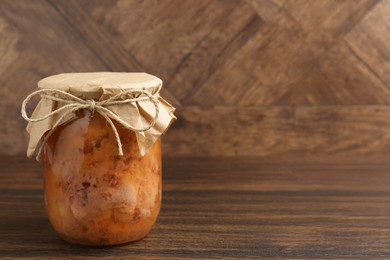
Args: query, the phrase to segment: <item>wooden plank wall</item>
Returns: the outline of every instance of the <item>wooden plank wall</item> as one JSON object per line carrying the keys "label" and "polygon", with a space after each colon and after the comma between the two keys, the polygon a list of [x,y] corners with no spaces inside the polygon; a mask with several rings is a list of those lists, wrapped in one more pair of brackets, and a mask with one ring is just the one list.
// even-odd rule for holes
{"label": "wooden plank wall", "polygon": [[301,154],[306,155],[374,155],[390,153],[390,0],[322,0],[318,1],[296,0],[292,1],[282,0],[119,0],[1,0],[0,5],[0,139],[0,153],[11,154],[24,153],[27,139],[24,129],[25,123],[19,115],[21,100],[34,89],[39,78],[63,72],[104,71],[145,71],[160,77],[166,82],[163,94],[177,109],[178,120],[163,139],[165,156],[212,156]]}

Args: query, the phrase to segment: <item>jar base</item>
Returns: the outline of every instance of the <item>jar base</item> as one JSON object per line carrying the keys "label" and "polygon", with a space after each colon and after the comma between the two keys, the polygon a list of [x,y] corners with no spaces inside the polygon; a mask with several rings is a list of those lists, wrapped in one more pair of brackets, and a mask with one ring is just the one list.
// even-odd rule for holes
{"label": "jar base", "polygon": [[91,246],[99,247],[100,246],[113,246],[122,245],[142,240],[143,239],[148,235],[148,233],[141,236],[120,240],[113,240],[111,241],[107,239],[102,239],[94,241],[80,238],[80,239],[68,237],[68,236],[62,234],[58,234],[59,237],[66,242],[72,244],[72,245]]}

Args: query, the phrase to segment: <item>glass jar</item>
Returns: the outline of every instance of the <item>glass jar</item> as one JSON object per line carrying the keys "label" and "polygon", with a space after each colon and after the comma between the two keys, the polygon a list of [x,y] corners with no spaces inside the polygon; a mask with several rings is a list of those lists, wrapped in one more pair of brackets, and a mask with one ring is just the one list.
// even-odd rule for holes
{"label": "glass jar", "polygon": [[[147,235],[156,221],[161,205],[161,147],[160,136],[165,133],[175,119],[173,107],[159,95],[163,82],[153,75],[142,73],[93,72],[95,73],[64,73],[45,78],[38,82],[38,89],[26,97],[22,104],[22,117],[29,122],[27,127],[30,137],[27,154],[30,158],[37,151],[37,160],[42,159],[44,171],[44,195],[47,214],[53,227],[63,239],[71,243],[90,245],[109,245],[125,243],[141,239]],[[30,118],[26,112],[27,103],[36,96],[42,97]]]}
{"label": "glass jar", "polygon": [[58,127],[50,137],[45,145],[43,154],[45,203],[47,214],[52,225],[61,237],[67,241],[73,243],[91,245],[107,245],[124,243],[141,239],[147,235],[155,222],[160,209],[161,201],[161,144],[159,140],[154,143],[145,156],[141,156],[137,144],[135,133],[126,129],[119,124],[115,124],[122,141],[124,156],[118,156],[114,132],[103,117],[97,113],[92,114],[89,110],[82,110],[77,112],[77,118]]}

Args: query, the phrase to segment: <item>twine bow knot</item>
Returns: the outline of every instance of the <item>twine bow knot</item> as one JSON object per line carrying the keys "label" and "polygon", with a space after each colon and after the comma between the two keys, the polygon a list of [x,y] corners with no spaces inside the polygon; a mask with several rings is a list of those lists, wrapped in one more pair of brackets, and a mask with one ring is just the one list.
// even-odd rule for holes
{"label": "twine bow knot", "polygon": [[89,106],[90,104],[89,109],[90,110],[93,112],[94,112],[96,104],[95,100],[89,100]]}
{"label": "twine bow knot", "polygon": [[[59,89],[43,89],[35,91],[26,97],[22,104],[21,114],[24,119],[29,122],[37,122],[42,121],[57,114],[62,113],[62,114],[45,136],[38,150],[37,157],[37,161],[40,158],[44,145],[56,128],[62,121],[65,117],[78,110],[83,109],[88,109],[101,115],[110,125],[115,135],[118,148],[118,153],[121,157],[123,154],[122,143],[120,139],[119,134],[112,120],[113,119],[129,130],[136,132],[144,132],[152,128],[156,123],[159,113],[158,99],[159,95],[158,93],[153,95],[143,88],[138,90],[126,90],[105,100],[99,101],[82,99],[74,95]],[[119,117],[118,115],[109,109],[109,106],[115,105],[126,104],[142,101],[149,101],[153,103],[155,110],[155,115],[146,127],[138,128],[130,125]],[[31,99],[37,95],[41,95],[42,98],[65,103],[65,105],[39,118],[33,118],[28,116],[26,110],[26,106]]]}

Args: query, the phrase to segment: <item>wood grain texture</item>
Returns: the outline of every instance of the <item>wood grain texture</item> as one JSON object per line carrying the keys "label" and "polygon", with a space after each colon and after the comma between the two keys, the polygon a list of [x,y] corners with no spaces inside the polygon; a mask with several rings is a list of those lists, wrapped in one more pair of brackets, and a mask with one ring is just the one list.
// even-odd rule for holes
{"label": "wood grain texture", "polygon": [[[162,95],[176,107],[179,119],[165,138],[164,152],[171,156],[213,156],[301,154],[374,154],[387,153],[390,143],[386,129],[390,115],[390,68],[389,64],[390,18],[390,0],[323,0],[319,1],[253,0],[198,0],[195,5],[192,0],[143,0],[36,0],[5,0],[0,2],[0,123],[0,154],[17,154],[24,153],[28,137],[24,129],[26,124],[18,114],[22,99],[36,88],[36,82],[43,77],[62,72],[107,71],[144,71],[159,76],[165,83]],[[305,119],[296,116],[304,110]],[[377,119],[384,124],[373,124]],[[344,129],[353,129],[350,133]]]}
{"label": "wood grain texture", "polygon": [[290,157],[264,158],[242,157],[228,160],[223,158],[178,158],[165,160],[163,171],[163,206],[157,222],[151,233],[142,241],[121,246],[100,248],[73,246],[59,239],[51,228],[44,211],[41,171],[39,164],[21,157],[4,157],[0,158],[1,177],[0,186],[0,258],[59,259],[129,259],[133,257],[140,259],[256,259],[263,257],[298,259],[327,259],[358,258],[373,259],[390,257],[390,192],[389,158],[382,157],[339,159],[335,157],[311,158],[296,158]]}
{"label": "wood grain texture", "polygon": [[[163,138],[163,146],[166,156],[178,156],[182,154],[188,154],[192,156],[219,156],[222,150],[224,155],[231,156],[251,156],[256,155],[261,156],[293,154],[298,155],[336,155],[341,156],[386,154],[390,153],[390,137],[388,129],[390,128],[390,108],[381,106],[354,106],[346,107],[342,106],[298,107],[248,107],[244,108],[228,107],[217,107],[207,110],[195,106],[183,108],[175,128]],[[197,129],[195,133],[193,129]]]}

